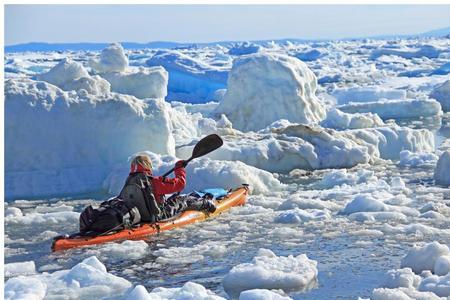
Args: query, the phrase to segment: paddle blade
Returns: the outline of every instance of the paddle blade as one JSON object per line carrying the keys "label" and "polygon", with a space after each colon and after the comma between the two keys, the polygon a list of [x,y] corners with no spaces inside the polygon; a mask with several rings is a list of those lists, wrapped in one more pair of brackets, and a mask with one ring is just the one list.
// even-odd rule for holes
{"label": "paddle blade", "polygon": [[191,159],[197,158],[205,155],[219,148],[223,145],[223,140],[216,134],[212,134],[207,136],[198,142],[194,148],[192,154]]}

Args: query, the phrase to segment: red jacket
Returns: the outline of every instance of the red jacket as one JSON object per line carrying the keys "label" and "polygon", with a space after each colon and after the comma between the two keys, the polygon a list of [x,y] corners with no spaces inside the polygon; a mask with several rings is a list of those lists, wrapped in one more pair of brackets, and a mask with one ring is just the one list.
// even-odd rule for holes
{"label": "red jacket", "polygon": [[[157,202],[160,203],[164,203],[164,194],[170,194],[182,191],[186,184],[186,172],[181,162],[177,162],[175,172],[175,178],[164,178],[160,176],[156,177],[152,177],[152,181],[153,193]],[[132,166],[131,172],[141,172],[145,173],[150,176],[152,176],[150,170],[146,170],[141,168],[141,166]]]}

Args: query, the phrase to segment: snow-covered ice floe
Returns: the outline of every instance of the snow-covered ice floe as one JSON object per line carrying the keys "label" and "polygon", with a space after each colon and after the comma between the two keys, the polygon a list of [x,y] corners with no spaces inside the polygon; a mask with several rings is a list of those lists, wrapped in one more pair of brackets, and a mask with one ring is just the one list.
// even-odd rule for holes
{"label": "snow-covered ice floe", "polygon": [[434,242],[412,248],[402,260],[401,265],[401,269],[395,269],[387,272],[381,287],[374,290],[371,299],[385,299],[389,300],[394,299],[445,299],[450,296],[450,252],[447,246],[437,242]]}
{"label": "snow-covered ice floe", "polygon": [[382,100],[374,102],[352,103],[338,106],[339,109],[348,113],[375,113],[383,119],[392,119],[409,118],[426,117],[439,116],[443,113],[439,102],[433,99],[403,99],[401,100]]}
{"label": "snow-covered ice floe", "polygon": [[186,282],[182,287],[176,288],[157,288],[153,289],[149,294],[144,286],[140,285],[136,286],[128,295],[125,300],[189,300],[225,300],[225,298],[219,296],[208,290],[201,285],[193,282]]}
{"label": "snow-covered ice floe", "polygon": [[222,283],[225,290],[230,296],[235,297],[239,295],[242,291],[256,289],[280,289],[288,292],[303,290],[313,287],[316,282],[318,272],[317,269],[317,262],[309,259],[304,253],[295,257],[291,255],[287,257],[277,256],[271,251],[266,249],[260,249],[257,254],[253,259],[251,263],[244,263],[233,267],[230,271],[224,278]]}
{"label": "snow-covered ice floe", "polygon": [[[406,150],[417,152],[429,152],[434,151],[434,136],[432,132],[426,129],[416,130],[405,127],[391,126],[340,131],[314,126],[308,126],[300,124],[292,124],[288,122],[280,122],[274,124],[265,131],[261,131],[257,133],[252,133],[224,136],[226,142],[224,146],[207,156],[213,159],[234,161],[238,160],[261,169],[273,172],[288,172],[296,168],[312,170],[330,168],[349,168],[364,163],[372,162],[378,158],[389,159],[398,159],[401,151]],[[193,146],[177,147],[177,155],[181,157],[188,157],[192,150]]]}
{"label": "snow-covered ice floe", "polygon": [[17,299],[41,299],[48,297],[66,295],[71,298],[86,299],[96,299],[113,296],[125,293],[132,285],[129,281],[111,274],[107,272],[106,267],[94,256],[84,260],[69,270],[57,271],[53,273],[46,273],[46,272],[28,276],[19,276],[11,278],[5,283],[4,294],[6,299],[10,300]]}

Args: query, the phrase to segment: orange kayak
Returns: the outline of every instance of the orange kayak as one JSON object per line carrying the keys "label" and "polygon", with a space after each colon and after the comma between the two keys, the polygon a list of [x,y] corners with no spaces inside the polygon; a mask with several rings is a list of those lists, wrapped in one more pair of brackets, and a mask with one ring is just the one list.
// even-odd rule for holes
{"label": "orange kayak", "polygon": [[245,204],[249,190],[247,186],[245,185],[232,191],[226,196],[219,200],[214,200],[217,208],[214,213],[209,213],[201,211],[185,211],[177,217],[173,219],[152,224],[142,224],[138,227],[130,229],[126,229],[113,233],[101,236],[82,236],[78,234],[70,236],[67,235],[55,237],[52,244],[52,251],[66,250],[68,249],[91,245],[101,244],[109,242],[128,240],[137,240],[144,239],[149,236],[157,234],[160,232],[169,230],[186,225],[202,221],[211,217],[214,217],[236,206],[241,206]]}

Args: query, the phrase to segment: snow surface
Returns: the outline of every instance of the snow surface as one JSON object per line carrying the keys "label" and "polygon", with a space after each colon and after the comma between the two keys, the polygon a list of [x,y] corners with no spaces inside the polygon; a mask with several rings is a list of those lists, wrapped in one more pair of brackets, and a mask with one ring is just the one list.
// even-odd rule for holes
{"label": "snow surface", "polygon": [[230,296],[235,297],[239,295],[242,291],[259,288],[268,289],[281,289],[285,291],[290,291],[307,289],[313,286],[317,277],[317,262],[309,259],[304,253],[295,257],[291,255],[287,257],[277,256],[271,251],[267,249],[259,249],[257,256],[254,257],[251,263],[246,263],[235,266],[230,271],[224,278],[222,283],[225,290]]}
{"label": "snow surface", "polygon": [[[219,105],[216,112],[225,114],[237,129],[245,131],[262,129],[281,118],[294,122],[309,124],[321,121],[325,116],[325,110],[321,102],[316,96],[317,81],[316,77],[306,64],[295,58],[281,55],[267,54],[254,54],[235,60],[229,76],[227,90],[224,98]],[[258,113],[255,113],[255,108],[259,108]]]}

